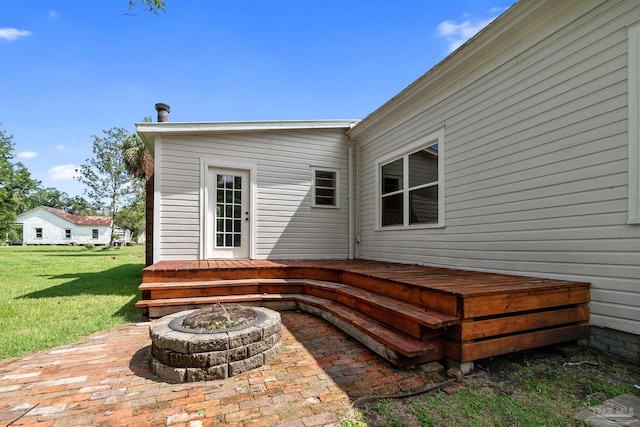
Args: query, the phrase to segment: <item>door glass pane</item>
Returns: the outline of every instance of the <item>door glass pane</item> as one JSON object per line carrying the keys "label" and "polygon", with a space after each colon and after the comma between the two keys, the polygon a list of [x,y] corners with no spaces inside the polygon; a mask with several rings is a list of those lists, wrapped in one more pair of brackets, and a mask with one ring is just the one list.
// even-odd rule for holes
{"label": "door glass pane", "polygon": [[382,181],[381,186],[382,194],[385,194],[397,191],[403,189],[403,158],[402,158],[390,163],[382,166]]}
{"label": "door glass pane", "polygon": [[403,194],[399,193],[391,196],[383,197],[382,200],[382,226],[395,225],[403,225]]}
{"label": "door glass pane", "polygon": [[421,224],[438,223],[438,185],[410,191],[409,201],[410,207],[410,224]]}
{"label": "door glass pane", "polygon": [[230,175],[217,175],[217,191],[216,216],[215,220],[216,228],[216,247],[241,247],[241,242],[242,223],[240,219],[242,212],[242,177]]}

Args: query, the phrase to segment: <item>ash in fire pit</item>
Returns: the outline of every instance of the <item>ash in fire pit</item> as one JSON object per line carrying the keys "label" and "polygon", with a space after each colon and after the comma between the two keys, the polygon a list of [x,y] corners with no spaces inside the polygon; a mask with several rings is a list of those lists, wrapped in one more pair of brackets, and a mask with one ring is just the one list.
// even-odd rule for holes
{"label": "ash in fire pit", "polygon": [[281,352],[281,322],[279,313],[262,307],[246,307],[235,304],[219,304],[204,309],[181,312],[163,317],[150,326],[150,333],[152,342],[151,365],[153,372],[167,381],[176,383],[227,378],[264,365]]}
{"label": "ash in fire pit", "polygon": [[182,322],[182,328],[189,329],[207,331],[215,331],[246,326],[257,322],[258,316],[254,309],[237,304],[217,304],[213,306],[197,310],[186,316]]}

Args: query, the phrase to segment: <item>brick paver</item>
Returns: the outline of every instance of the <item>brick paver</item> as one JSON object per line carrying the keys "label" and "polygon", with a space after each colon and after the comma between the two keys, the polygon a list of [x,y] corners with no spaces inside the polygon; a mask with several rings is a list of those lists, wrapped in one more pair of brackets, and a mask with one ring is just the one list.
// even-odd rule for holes
{"label": "brick paver", "polygon": [[399,393],[424,386],[432,380],[420,369],[395,369],[322,319],[305,313],[282,312],[283,332],[283,352],[268,365],[226,380],[179,384],[164,383],[149,370],[148,359],[150,343],[147,323],[127,325],[91,336],[86,341],[0,363],[0,425],[79,426],[206,426],[217,425],[240,426],[312,426],[333,425],[354,400],[364,395]]}

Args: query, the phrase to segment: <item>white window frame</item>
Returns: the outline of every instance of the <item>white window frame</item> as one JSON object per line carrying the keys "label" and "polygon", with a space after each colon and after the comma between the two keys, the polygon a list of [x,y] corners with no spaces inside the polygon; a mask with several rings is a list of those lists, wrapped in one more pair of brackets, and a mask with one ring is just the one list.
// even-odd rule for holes
{"label": "white window frame", "polygon": [[[44,237],[44,229],[41,227],[35,227],[35,231],[34,236],[35,234],[35,239],[42,240]],[[37,235],[40,234],[40,236]],[[41,231],[38,231],[39,230]]]}
{"label": "white window frame", "polygon": [[99,234],[99,229],[92,229],[92,239],[99,239],[100,235]]}
{"label": "white window frame", "polygon": [[640,224],[640,20],[628,26],[628,130],[628,224]]}
{"label": "white window frame", "polygon": [[[409,229],[426,229],[441,228],[445,227],[445,185],[444,181],[445,173],[444,169],[445,159],[444,127],[438,130],[390,152],[383,156],[375,160],[375,178],[376,198],[375,202],[376,216],[376,231],[398,230]],[[438,222],[429,224],[409,224],[409,199],[408,195],[410,188],[408,188],[409,179],[408,174],[408,156],[422,149],[438,144]],[[404,157],[403,166],[403,217],[403,225],[396,225],[382,226],[382,212],[381,207],[382,193],[381,189],[382,171],[383,166],[399,159]]]}
{"label": "white window frame", "polygon": [[64,238],[67,239],[71,239],[72,237],[72,230],[69,228],[65,228],[64,231]]}
{"label": "white window frame", "polygon": [[[340,209],[339,187],[340,189],[340,175],[339,170],[334,168],[319,167],[311,166],[311,185],[312,207],[319,208]],[[316,171],[325,172],[335,173],[335,187],[333,188],[334,192],[334,205],[318,204],[316,202]]]}

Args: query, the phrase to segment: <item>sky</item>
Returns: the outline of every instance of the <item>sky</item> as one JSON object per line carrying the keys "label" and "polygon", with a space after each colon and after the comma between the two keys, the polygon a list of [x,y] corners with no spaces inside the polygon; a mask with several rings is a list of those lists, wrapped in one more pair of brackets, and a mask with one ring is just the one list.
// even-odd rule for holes
{"label": "sky", "polygon": [[149,117],[156,121],[155,103],[162,102],[171,105],[170,122],[212,121],[363,119],[434,66],[515,2],[505,0],[166,0],[166,12],[155,15],[138,3],[130,10],[128,0],[0,0],[0,128],[13,137],[17,161],[21,161],[44,187],[54,187],[73,196],[83,194],[84,186],[73,177],[78,166],[92,156],[93,135],[101,136],[103,130],[118,126],[134,133],[135,124]]}

